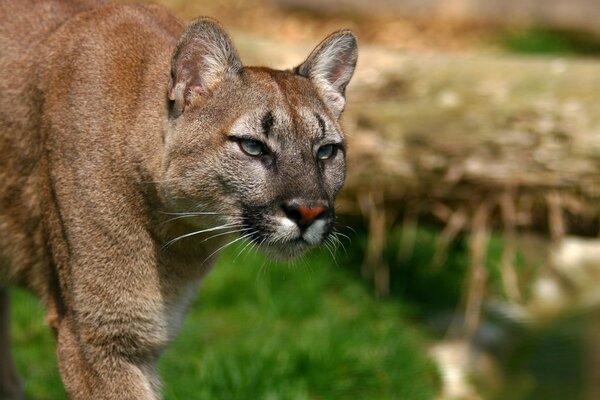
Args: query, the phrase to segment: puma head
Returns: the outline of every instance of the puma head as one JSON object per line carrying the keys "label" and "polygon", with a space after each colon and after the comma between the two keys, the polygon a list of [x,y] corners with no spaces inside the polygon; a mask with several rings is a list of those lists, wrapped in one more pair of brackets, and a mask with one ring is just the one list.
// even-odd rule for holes
{"label": "puma head", "polygon": [[165,135],[165,148],[162,191],[170,207],[179,211],[201,211],[219,214],[228,225],[239,229],[240,235],[258,244],[270,253],[283,258],[293,257],[324,241],[332,231],[334,220],[334,201],[345,180],[346,140],[338,122],[345,105],[345,90],[353,74],[357,59],[357,42],[354,34],[347,30],[335,32],[323,40],[301,65],[289,70],[277,70],[260,67],[244,67],[228,35],[215,20],[204,18],[192,22],[178,42],[172,58],[168,94],[169,120]]}

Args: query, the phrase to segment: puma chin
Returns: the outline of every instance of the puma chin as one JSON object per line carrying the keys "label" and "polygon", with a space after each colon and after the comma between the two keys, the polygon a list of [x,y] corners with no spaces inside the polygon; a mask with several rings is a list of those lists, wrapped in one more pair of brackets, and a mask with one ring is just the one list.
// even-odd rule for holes
{"label": "puma chin", "polygon": [[[326,38],[299,67],[282,71],[259,67],[243,67],[227,37],[208,50],[221,49],[204,68],[217,68],[217,72],[197,77],[197,70],[189,71],[188,52],[197,51],[199,45],[194,42],[194,35],[182,38],[176,50],[169,89],[170,109],[162,190],[171,208],[180,212],[198,210],[217,215],[224,233],[231,232],[278,258],[292,258],[325,241],[332,231],[334,219],[334,201],[345,180],[346,141],[338,121],[345,104],[345,89],[352,75],[356,62],[356,38],[350,31],[339,31]],[[206,32],[209,21],[200,20],[198,32]]]}

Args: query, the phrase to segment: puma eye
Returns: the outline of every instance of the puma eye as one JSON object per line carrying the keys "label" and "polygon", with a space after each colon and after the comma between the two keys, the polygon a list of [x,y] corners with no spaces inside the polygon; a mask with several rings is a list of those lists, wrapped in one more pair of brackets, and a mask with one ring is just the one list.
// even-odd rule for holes
{"label": "puma eye", "polygon": [[247,154],[251,156],[258,156],[262,155],[266,153],[264,144],[259,141],[250,139],[241,139],[239,142],[241,149]]}
{"label": "puma eye", "polygon": [[337,147],[332,144],[328,144],[320,147],[317,152],[317,158],[320,160],[326,160],[332,158],[337,152]]}

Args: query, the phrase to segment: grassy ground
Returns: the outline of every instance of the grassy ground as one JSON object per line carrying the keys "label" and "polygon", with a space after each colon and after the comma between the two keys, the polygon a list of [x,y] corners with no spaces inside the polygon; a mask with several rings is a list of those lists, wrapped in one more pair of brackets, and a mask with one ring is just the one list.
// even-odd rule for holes
{"label": "grassy ground", "polygon": [[[224,254],[218,264],[205,281],[177,340],[163,356],[160,367],[165,383],[164,392],[167,399],[433,399],[437,385],[436,371],[426,358],[421,333],[406,323],[406,313],[397,302],[375,300],[365,286],[342,264],[352,262],[339,254],[337,267],[325,253],[314,254],[295,266],[275,265],[255,254],[245,255],[234,261],[235,249]],[[28,396],[40,400],[65,398],[56,367],[53,338],[43,323],[42,311],[34,298],[25,292],[14,290],[13,295],[14,344],[19,370],[25,379]]]}
{"label": "grassy ground", "polygon": [[500,44],[508,51],[521,54],[536,55],[547,54],[565,56],[574,56],[572,55],[600,57],[600,36],[588,33],[555,30],[542,27],[532,27],[530,28],[506,32],[499,37],[501,37]]}

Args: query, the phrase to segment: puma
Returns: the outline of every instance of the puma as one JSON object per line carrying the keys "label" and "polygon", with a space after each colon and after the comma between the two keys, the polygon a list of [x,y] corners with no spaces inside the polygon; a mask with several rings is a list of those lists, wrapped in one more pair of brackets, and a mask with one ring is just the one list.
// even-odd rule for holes
{"label": "puma", "polygon": [[[200,17],[187,26],[159,6],[107,4],[89,0],[1,0],[0,11],[0,399],[23,399],[22,386],[14,368],[9,347],[8,285],[21,285],[38,295],[45,306],[48,324],[56,334],[60,374],[71,399],[160,399],[156,361],[176,333],[187,305],[220,249],[237,240],[248,240],[276,258],[292,258],[323,242],[331,232],[334,216],[334,199],[344,183],[346,143],[338,121],[345,104],[345,91],[357,62],[357,42],[349,30],[336,31],[319,44],[301,65],[286,71],[243,66],[229,36],[215,20]],[[239,239],[224,241],[228,234],[237,234]]]}

